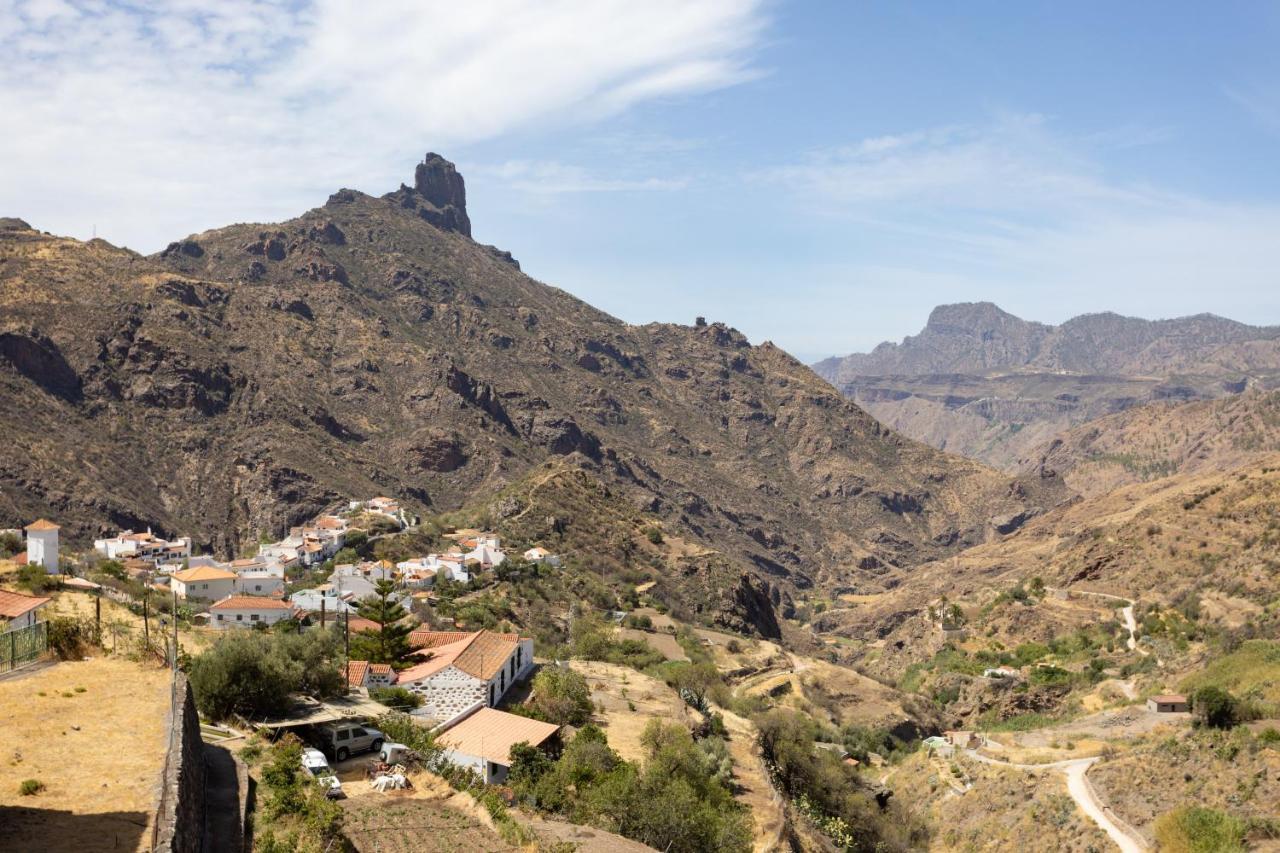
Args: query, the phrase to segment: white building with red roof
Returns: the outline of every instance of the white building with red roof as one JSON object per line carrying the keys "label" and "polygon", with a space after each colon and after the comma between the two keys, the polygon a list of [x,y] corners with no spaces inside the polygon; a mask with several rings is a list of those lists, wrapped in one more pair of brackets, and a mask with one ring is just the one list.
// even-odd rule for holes
{"label": "white building with red roof", "polygon": [[51,602],[49,598],[32,596],[19,593],[0,590],[0,634],[31,627],[38,621],[38,609]]}
{"label": "white building with red roof", "polygon": [[42,565],[48,574],[59,574],[59,525],[42,518],[25,527],[27,539],[27,564],[32,565]]}
{"label": "white building with red roof", "polygon": [[410,644],[418,650],[414,654],[422,661],[398,673],[398,685],[421,696],[425,704],[412,713],[447,722],[478,707],[494,707],[514,683],[526,678],[533,666],[533,640],[514,634],[502,634],[482,630],[474,632],[446,631],[415,631],[409,635]]}
{"label": "white building with red roof", "polygon": [[261,624],[269,626],[289,618],[300,618],[305,614],[290,603],[280,599],[256,596],[232,594],[209,607],[209,625],[214,628],[251,627]]}

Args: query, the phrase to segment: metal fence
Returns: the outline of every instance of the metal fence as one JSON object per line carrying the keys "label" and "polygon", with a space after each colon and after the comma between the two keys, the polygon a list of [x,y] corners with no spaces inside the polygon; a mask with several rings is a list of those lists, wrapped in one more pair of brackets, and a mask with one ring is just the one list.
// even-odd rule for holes
{"label": "metal fence", "polygon": [[33,625],[0,634],[0,672],[7,672],[37,660],[48,647],[47,623],[39,622]]}

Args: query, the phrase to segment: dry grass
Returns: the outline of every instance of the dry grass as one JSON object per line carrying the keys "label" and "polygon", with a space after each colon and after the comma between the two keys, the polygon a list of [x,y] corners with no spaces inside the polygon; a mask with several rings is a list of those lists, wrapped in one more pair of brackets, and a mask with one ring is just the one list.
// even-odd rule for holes
{"label": "dry grass", "polygon": [[689,707],[663,682],[624,666],[594,661],[573,660],[570,666],[585,677],[598,710],[596,717],[605,731],[610,746],[627,760],[642,761],[646,755],[640,739],[646,725],[653,719],[683,723],[691,726],[701,721],[701,715]]}
{"label": "dry grass", "polygon": [[645,643],[665,657],[668,661],[689,661],[688,657],[674,636],[663,632],[648,632],[636,629],[626,628],[619,628],[617,632],[621,638],[635,640]]}
{"label": "dry grass", "polygon": [[[0,809],[20,808],[5,815],[5,842],[18,845],[11,849],[97,851],[149,847],[148,823],[156,804],[167,739],[170,676],[167,670],[114,657],[76,662],[66,662],[0,683],[0,716],[5,734],[0,752]],[[17,788],[23,779],[38,779],[46,786],[37,796],[22,797]]]}

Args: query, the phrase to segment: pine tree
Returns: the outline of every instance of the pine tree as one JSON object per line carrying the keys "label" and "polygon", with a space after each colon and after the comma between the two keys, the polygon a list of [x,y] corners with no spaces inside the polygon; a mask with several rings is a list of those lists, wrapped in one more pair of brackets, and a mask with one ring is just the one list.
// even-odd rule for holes
{"label": "pine tree", "polygon": [[409,653],[408,636],[411,630],[410,626],[402,623],[408,612],[398,603],[391,598],[395,590],[395,585],[392,581],[384,579],[375,583],[375,594],[362,599],[357,606],[357,614],[378,624],[380,629],[361,632],[352,636],[352,659],[381,663],[396,664]]}

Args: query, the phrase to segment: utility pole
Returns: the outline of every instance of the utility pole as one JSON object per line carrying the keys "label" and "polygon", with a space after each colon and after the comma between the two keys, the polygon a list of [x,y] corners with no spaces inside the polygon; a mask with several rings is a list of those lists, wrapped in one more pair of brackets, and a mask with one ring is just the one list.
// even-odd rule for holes
{"label": "utility pole", "polygon": [[345,658],[344,673],[345,680],[344,689],[344,694],[350,692],[350,645],[349,647],[350,634],[349,627],[350,613],[348,613],[344,621],[344,641],[345,649],[344,654]]}
{"label": "utility pole", "polygon": [[326,625],[326,602],[323,596],[321,598],[320,621],[320,625],[322,632]]}

